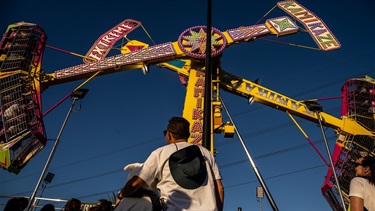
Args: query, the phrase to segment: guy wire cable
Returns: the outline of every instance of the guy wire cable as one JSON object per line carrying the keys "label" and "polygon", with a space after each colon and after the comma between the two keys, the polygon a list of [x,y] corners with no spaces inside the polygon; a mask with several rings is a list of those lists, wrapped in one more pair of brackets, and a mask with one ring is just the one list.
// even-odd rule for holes
{"label": "guy wire cable", "polygon": [[234,122],[229,113],[228,109],[227,109],[223,100],[221,96],[219,96],[221,102],[230,120],[241,143],[249,160],[258,179],[265,192],[268,199],[274,211],[278,211],[277,205],[275,203],[264,181],[253,160],[240,134]]}

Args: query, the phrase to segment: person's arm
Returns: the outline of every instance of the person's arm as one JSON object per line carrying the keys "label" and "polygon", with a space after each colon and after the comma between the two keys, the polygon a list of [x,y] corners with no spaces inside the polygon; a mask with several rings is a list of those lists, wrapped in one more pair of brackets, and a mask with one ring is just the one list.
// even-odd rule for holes
{"label": "person's arm", "polygon": [[129,181],[127,181],[121,193],[121,197],[127,197],[131,195],[136,191],[144,184],[145,184],[145,181],[141,178],[137,176],[133,176]]}
{"label": "person's arm", "polygon": [[[122,198],[120,199],[121,198],[117,198],[115,203],[115,207],[120,203]],[[123,197],[121,195],[123,194],[121,193],[118,194],[118,196]]]}
{"label": "person's arm", "polygon": [[364,199],[356,196],[350,196],[350,211],[363,211],[364,209]]}
{"label": "person's arm", "polygon": [[224,200],[224,188],[222,184],[221,179],[216,179],[215,182],[215,187],[216,203],[219,211],[222,211],[223,210]]}

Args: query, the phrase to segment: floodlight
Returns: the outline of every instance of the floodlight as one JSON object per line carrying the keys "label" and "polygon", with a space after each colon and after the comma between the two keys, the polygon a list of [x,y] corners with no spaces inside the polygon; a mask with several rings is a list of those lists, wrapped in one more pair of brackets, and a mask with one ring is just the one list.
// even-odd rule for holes
{"label": "floodlight", "polygon": [[262,187],[256,187],[256,197],[259,198],[263,198],[264,196],[264,191]]}
{"label": "floodlight", "polygon": [[56,174],[54,174],[50,172],[48,172],[48,173],[44,179],[44,182],[48,184],[51,183],[55,175]]}
{"label": "floodlight", "polygon": [[321,105],[316,102],[318,101],[314,101],[310,100],[311,101],[304,101],[304,102],[309,110],[315,112],[322,112],[323,110]]}
{"label": "floodlight", "polygon": [[75,91],[71,94],[71,98],[76,99],[83,99],[85,95],[86,95],[89,90],[87,89],[79,89]]}

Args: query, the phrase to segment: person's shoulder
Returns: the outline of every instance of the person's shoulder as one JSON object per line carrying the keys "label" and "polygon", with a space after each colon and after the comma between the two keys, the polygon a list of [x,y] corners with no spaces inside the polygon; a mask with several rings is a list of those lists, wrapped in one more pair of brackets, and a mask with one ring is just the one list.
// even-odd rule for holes
{"label": "person's shoulder", "polygon": [[198,145],[203,155],[203,156],[214,159],[213,155],[210,150],[209,150],[205,147],[201,145]]}
{"label": "person's shoulder", "polygon": [[369,183],[368,179],[361,177],[357,177],[359,176],[355,177],[351,180],[351,183],[359,183],[364,184],[365,183]]}
{"label": "person's shoulder", "polygon": [[199,146],[202,151],[206,151],[209,152],[211,151],[207,149],[207,148],[200,144],[197,144],[197,146]]}
{"label": "person's shoulder", "polygon": [[356,181],[364,179],[364,178],[356,176],[352,178],[352,181]]}
{"label": "person's shoulder", "polygon": [[153,153],[159,154],[164,152],[167,151],[171,151],[169,150],[174,149],[177,147],[173,144],[167,144],[169,145],[162,146],[153,150]]}
{"label": "person's shoulder", "polygon": [[201,145],[196,145],[200,147],[199,148],[203,151],[211,152],[207,149],[207,148]]}
{"label": "person's shoulder", "polygon": [[152,153],[160,153],[160,151],[161,151],[167,146],[163,146],[159,147],[153,150]]}

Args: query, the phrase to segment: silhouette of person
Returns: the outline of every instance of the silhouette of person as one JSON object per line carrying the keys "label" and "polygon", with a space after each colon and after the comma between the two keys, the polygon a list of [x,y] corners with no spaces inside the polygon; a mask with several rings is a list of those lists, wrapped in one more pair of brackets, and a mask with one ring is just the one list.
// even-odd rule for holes
{"label": "silhouette of person", "polygon": [[73,198],[69,200],[68,200],[64,208],[65,211],[80,211],[81,209],[81,201],[79,199]]}
{"label": "silhouette of person", "polygon": [[23,197],[19,197],[17,198],[12,198],[8,200],[4,209],[4,211],[23,211],[28,205],[28,199]]}
{"label": "silhouette of person", "polygon": [[55,211],[55,206],[52,204],[47,204],[43,206],[40,211]]}

